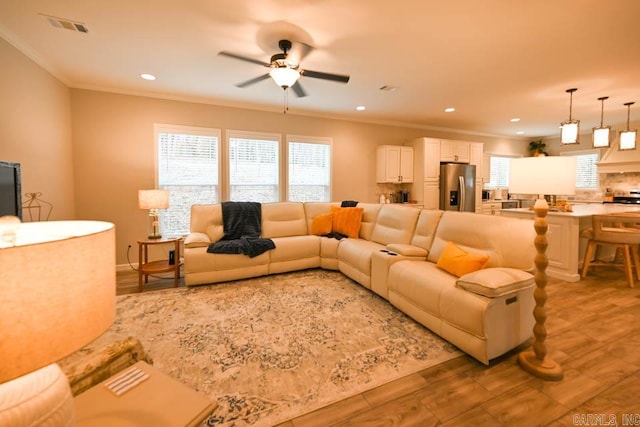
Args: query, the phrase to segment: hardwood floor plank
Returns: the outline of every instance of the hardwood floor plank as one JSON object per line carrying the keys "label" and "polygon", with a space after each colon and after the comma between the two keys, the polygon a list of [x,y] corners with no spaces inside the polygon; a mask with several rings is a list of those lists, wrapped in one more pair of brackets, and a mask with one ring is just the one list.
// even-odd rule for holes
{"label": "hardwood floor plank", "polygon": [[428,384],[424,377],[418,374],[413,374],[362,393],[363,396],[372,407],[377,406],[401,396],[413,393]]}
{"label": "hardwood floor plank", "polygon": [[302,416],[297,417],[292,420],[294,427],[323,427],[336,424],[344,421],[351,417],[361,413],[372,408],[360,393],[358,395],[351,397]]}
{"label": "hardwood floor plank", "polygon": [[369,411],[349,419],[349,426],[375,427],[378,426],[403,427],[428,427],[438,425],[439,421],[437,417],[428,409],[424,407],[416,397],[410,395],[389,402],[383,405],[375,407]]}

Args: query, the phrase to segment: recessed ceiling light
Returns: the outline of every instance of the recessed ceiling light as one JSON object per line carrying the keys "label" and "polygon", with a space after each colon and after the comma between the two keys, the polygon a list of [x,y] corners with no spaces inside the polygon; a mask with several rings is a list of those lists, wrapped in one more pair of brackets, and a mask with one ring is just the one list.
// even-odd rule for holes
{"label": "recessed ceiling light", "polygon": [[448,113],[451,112],[455,112],[455,108],[451,107],[448,107],[447,109],[446,107],[444,111]]}
{"label": "recessed ceiling light", "polygon": [[517,118],[514,118],[510,119],[510,122],[518,122],[522,119],[515,117]]}
{"label": "recessed ceiling light", "polygon": [[364,111],[366,108],[365,106],[359,105],[361,106],[357,106],[356,109],[356,110],[360,111]]}
{"label": "recessed ceiling light", "polygon": [[156,79],[155,75],[144,73],[140,75],[141,78],[147,80],[152,81]]}
{"label": "recessed ceiling light", "polygon": [[515,133],[518,135],[522,135],[526,132],[522,131],[519,131]]}

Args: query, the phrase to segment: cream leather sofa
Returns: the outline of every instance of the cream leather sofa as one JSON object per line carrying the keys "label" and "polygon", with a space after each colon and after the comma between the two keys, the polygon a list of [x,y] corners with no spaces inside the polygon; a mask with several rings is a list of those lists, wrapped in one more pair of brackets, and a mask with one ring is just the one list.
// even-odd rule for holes
{"label": "cream leather sofa", "polygon": [[[422,210],[407,206],[358,203],[363,210],[359,238],[336,239],[308,234],[315,216],[329,212],[339,203],[295,202],[262,204],[262,237],[273,239],[276,248],[253,258],[244,255],[207,253],[207,245],[220,239],[223,233],[221,205],[193,205],[191,211],[191,232],[185,239],[184,262],[185,284],[189,286],[220,282],[312,268],[337,270],[376,293],[420,323],[485,364],[531,338],[534,321],[533,276],[527,272],[533,269],[535,231],[530,220],[434,210]],[[449,274],[436,265],[449,241],[470,253],[489,256],[484,269],[459,277]]]}

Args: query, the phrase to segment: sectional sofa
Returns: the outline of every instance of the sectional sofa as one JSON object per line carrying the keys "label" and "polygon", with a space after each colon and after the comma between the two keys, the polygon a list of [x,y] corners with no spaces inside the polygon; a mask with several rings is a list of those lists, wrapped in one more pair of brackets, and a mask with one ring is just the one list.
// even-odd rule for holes
{"label": "sectional sofa", "polygon": [[[478,360],[485,364],[526,341],[532,336],[534,299],[533,262],[535,254],[533,221],[529,220],[456,212],[418,209],[407,205],[358,203],[355,208],[341,208],[339,203],[295,202],[262,204],[261,237],[273,239],[275,248],[252,258],[241,254],[207,253],[207,247],[224,235],[221,205],[193,205],[191,211],[191,232],[185,239],[184,262],[185,284],[189,286],[241,279],[311,268],[338,270],[361,285],[371,290],[420,323]],[[319,220],[333,217],[333,226],[346,209],[360,219],[354,237],[339,239],[322,235],[328,230],[318,231]]]}

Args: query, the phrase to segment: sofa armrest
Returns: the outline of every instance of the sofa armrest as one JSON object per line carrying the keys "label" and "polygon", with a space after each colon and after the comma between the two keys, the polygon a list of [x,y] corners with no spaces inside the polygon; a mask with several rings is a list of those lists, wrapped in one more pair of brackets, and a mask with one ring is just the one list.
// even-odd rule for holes
{"label": "sofa armrest", "polygon": [[420,247],[407,244],[389,244],[384,248],[389,252],[404,256],[413,257],[421,257],[426,259],[428,252],[424,249]]}
{"label": "sofa armrest", "polygon": [[185,248],[189,248],[208,247],[212,243],[208,235],[204,233],[198,232],[191,232],[185,239],[184,244]]}
{"label": "sofa armrest", "polygon": [[502,296],[528,288],[534,285],[534,276],[527,272],[518,269],[497,267],[495,268],[488,268],[475,271],[462,276],[456,280],[456,287],[487,297],[492,298]]}

